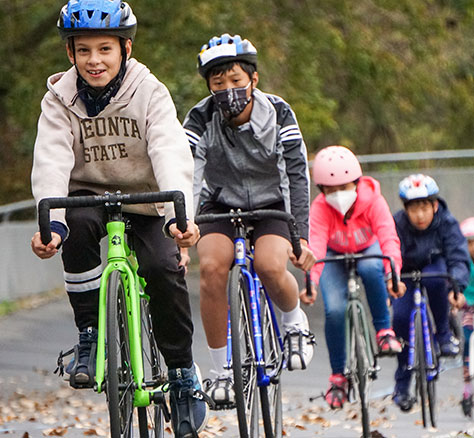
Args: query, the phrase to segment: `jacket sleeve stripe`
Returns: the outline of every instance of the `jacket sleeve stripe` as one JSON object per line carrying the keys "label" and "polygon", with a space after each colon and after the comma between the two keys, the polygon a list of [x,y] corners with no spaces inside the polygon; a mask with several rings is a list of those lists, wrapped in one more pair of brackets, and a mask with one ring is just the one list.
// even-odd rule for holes
{"label": "jacket sleeve stripe", "polygon": [[187,133],[188,141],[193,145],[194,145],[198,143],[200,139],[200,136],[199,136],[195,133],[192,131],[188,129],[185,129],[186,135]]}
{"label": "jacket sleeve stripe", "polygon": [[294,124],[292,124],[281,128],[280,131],[280,135],[283,135],[288,131],[294,130],[299,132],[299,128],[298,125]]}
{"label": "jacket sleeve stripe", "polygon": [[284,142],[296,140],[301,140],[302,138],[301,134],[299,135],[295,134],[297,135],[291,135],[284,137],[281,138],[281,141]]}

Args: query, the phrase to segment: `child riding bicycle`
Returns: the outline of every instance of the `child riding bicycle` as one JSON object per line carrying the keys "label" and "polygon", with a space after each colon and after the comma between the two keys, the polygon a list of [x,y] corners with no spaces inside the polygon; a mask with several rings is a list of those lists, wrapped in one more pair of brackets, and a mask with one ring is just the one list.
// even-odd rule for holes
{"label": "child riding bicycle", "polygon": [[[398,235],[400,239],[403,263],[403,272],[419,271],[449,273],[457,282],[462,291],[467,285],[469,277],[469,256],[465,239],[460,230],[458,222],[450,213],[446,203],[439,195],[439,189],[434,179],[422,174],[414,174],[403,179],[399,185],[399,195],[405,208],[395,213],[394,218]],[[464,298],[461,293],[455,300],[453,292],[449,290],[447,282],[441,278],[423,279],[422,284],[426,289],[428,299],[436,327],[436,339],[441,356],[456,356],[459,352],[459,344],[450,331],[448,317],[449,303],[458,308],[463,306]],[[393,399],[402,411],[409,411],[414,403],[409,394],[411,371],[407,369],[408,350],[406,346],[398,356],[398,367],[395,373],[395,386]],[[406,340],[408,339],[410,314],[413,304],[414,283],[407,280],[407,292],[404,297],[393,302],[393,324],[396,334]]]}
{"label": "child riding bicycle", "polygon": [[[400,269],[401,261],[399,242],[388,206],[380,191],[379,183],[375,179],[362,175],[361,167],[355,155],[344,146],[330,146],[321,150],[315,157],[313,167],[313,180],[321,192],[312,203],[310,213],[310,247],[318,259],[343,253],[383,254],[390,257],[395,261],[397,273]],[[316,264],[311,271],[312,282],[320,287],[325,307],[325,333],[332,371],[325,399],[332,409],[341,408],[348,398],[348,381],[344,374],[345,364],[345,342],[344,317],[347,301],[347,275],[343,261],[339,263]],[[387,305],[387,291],[393,296],[403,295],[404,289],[403,283],[399,283],[399,293],[392,291],[392,280],[386,280],[384,263],[379,259],[360,260],[357,265],[357,270],[363,282],[376,331],[376,338],[380,354],[389,355],[401,351],[401,346],[390,325],[390,317]],[[299,297],[306,303],[313,303],[317,295],[313,287],[309,298],[304,290]]]}
{"label": "child riding bicycle", "polygon": [[[177,230],[172,205],[150,204],[124,208],[134,231],[134,244],[140,267],[138,273],[146,279],[153,325],[158,345],[168,367],[173,428],[180,431],[180,437],[195,436],[206,424],[208,407],[199,393],[201,388],[191,350],[193,329],[188,293],[178,247],[193,246],[199,237],[199,231],[193,220],[192,178],[193,162],[184,131],[177,118],[174,104],[166,87],[142,64],[130,58],[138,21],[128,4],[119,0],[70,0],[61,10],[57,25],[60,35],[66,42],[66,53],[73,66],[67,71],[50,76],[47,83],[48,90],[43,99],[34,151],[34,162],[32,172],[32,191],[37,202],[44,198],[113,192],[134,193],[148,191],[181,190],[185,193],[188,219],[187,230],[183,233]],[[79,332],[78,356],[73,359],[66,370],[81,387],[92,387],[94,382],[98,316],[98,291],[101,272],[100,241],[106,234],[104,208],[53,210],[51,217],[52,241],[45,247],[38,232],[32,238],[32,250],[42,259],[53,257],[62,245],[65,285]]]}
{"label": "child riding bicycle", "polygon": [[[225,34],[213,38],[203,46],[198,56],[198,71],[206,81],[211,94],[192,108],[185,118],[184,125],[195,160],[194,196],[196,201],[201,197],[200,214],[228,212],[232,208],[246,210],[265,208],[291,212],[295,216],[302,239],[302,254],[298,260],[292,253],[286,221],[274,219],[254,224],[255,254],[255,268],[272,299],[282,312],[282,320],[286,335],[285,346],[289,369],[305,369],[311,359],[313,352],[313,342],[306,316],[299,306],[297,281],[287,269],[288,258],[297,268],[310,269],[315,259],[307,247],[309,195],[306,148],[294,114],[289,105],[279,97],[263,93],[258,89],[257,52],[251,42],[236,35]],[[233,403],[234,397],[231,370],[225,369],[226,362],[227,305],[226,286],[229,270],[234,259],[233,228],[231,223],[221,222],[201,225],[201,239],[197,246],[200,263],[201,314],[216,378],[208,385],[207,392],[218,405]]]}
{"label": "child riding bicycle", "polygon": [[461,222],[460,227],[462,233],[468,242],[468,248],[470,256],[470,276],[469,283],[464,291],[464,295],[466,299],[466,303],[464,309],[462,324],[464,333],[464,362],[463,371],[464,385],[462,401],[463,412],[470,417],[472,414],[473,392],[469,370],[469,354],[470,356],[469,343],[470,337],[473,333],[474,319],[474,217],[471,217]]}

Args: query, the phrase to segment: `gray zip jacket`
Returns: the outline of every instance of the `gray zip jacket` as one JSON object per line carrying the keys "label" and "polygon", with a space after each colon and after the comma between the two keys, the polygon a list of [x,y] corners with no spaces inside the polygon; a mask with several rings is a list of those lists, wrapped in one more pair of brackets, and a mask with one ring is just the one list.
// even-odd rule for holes
{"label": "gray zip jacket", "polygon": [[[86,189],[98,194],[120,190],[124,193],[133,193],[151,191],[180,190],[184,192],[188,218],[192,220],[194,211],[192,194],[193,160],[184,131],[176,115],[176,110],[168,90],[143,64],[132,59],[127,62],[127,69],[120,89],[107,106],[96,117],[89,117],[82,101],[77,96],[77,74],[74,66],[66,72],[52,75],[47,82],[48,91],[42,101],[37,136],[34,149],[34,160],[32,174],[32,191],[37,202],[46,197],[63,197],[76,190]],[[174,217],[173,205],[167,202],[164,207],[160,204],[149,204],[133,206],[124,206],[123,210],[146,215],[165,215],[167,222]],[[52,210],[51,219],[66,224],[63,210]]]}
{"label": "gray zip jacket", "polygon": [[209,200],[223,203],[232,207],[248,210],[261,208],[280,201],[284,202],[286,210],[295,216],[301,237],[308,240],[309,188],[309,176],[306,147],[294,114],[288,103],[276,96],[264,93],[257,89],[253,91],[253,105],[250,121],[236,128],[231,128],[221,116],[210,96],[202,100],[189,111],[183,123],[194,156],[195,168],[193,193],[195,205]]}

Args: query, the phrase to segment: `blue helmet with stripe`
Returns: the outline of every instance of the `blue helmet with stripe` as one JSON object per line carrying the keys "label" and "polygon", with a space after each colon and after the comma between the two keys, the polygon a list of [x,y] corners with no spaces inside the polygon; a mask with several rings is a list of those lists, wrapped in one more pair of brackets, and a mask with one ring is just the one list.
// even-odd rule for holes
{"label": "blue helmet with stripe", "polygon": [[61,10],[57,25],[60,35],[64,39],[74,36],[82,35],[105,34],[117,36],[126,39],[134,39],[137,26],[137,20],[130,7],[127,3],[120,0],[70,0]]}
{"label": "blue helmet with stripe", "polygon": [[399,195],[402,201],[405,203],[415,200],[422,199],[435,199],[438,197],[439,189],[435,180],[429,176],[421,174],[413,174],[403,179],[399,184]]}
{"label": "blue helmet with stripe", "polygon": [[209,40],[207,44],[203,45],[198,56],[198,71],[205,79],[207,74],[214,66],[231,61],[239,62],[244,61],[257,67],[257,51],[251,42],[246,39],[242,40],[239,34],[232,36],[226,33],[219,37],[215,36]]}

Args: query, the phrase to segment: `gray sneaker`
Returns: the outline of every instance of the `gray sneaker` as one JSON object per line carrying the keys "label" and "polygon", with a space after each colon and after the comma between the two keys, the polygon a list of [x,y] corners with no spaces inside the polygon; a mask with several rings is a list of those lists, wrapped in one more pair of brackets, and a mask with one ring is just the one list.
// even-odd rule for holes
{"label": "gray sneaker", "polygon": [[232,376],[226,377],[217,377],[213,380],[209,379],[204,380],[204,386],[206,394],[212,399],[215,405],[215,409],[232,409],[235,405],[235,394],[234,390]]}
{"label": "gray sneaker", "polygon": [[287,324],[283,324],[283,328],[286,333],[284,340],[284,353],[287,363],[288,370],[305,370],[312,358],[315,342],[314,335],[309,330],[309,323],[306,315],[301,308],[300,310],[303,316],[303,321],[292,325]]}

